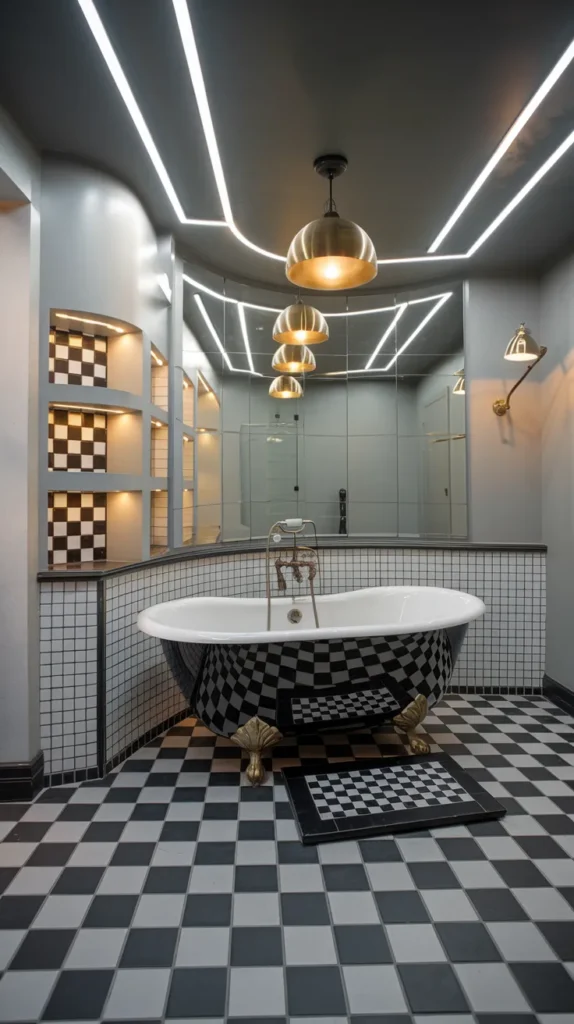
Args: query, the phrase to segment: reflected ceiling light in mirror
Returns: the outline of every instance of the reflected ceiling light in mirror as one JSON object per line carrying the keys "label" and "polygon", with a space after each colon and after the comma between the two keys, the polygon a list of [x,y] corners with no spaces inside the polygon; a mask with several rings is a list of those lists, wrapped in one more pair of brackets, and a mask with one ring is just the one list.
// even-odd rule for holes
{"label": "reflected ceiling light in mirror", "polygon": [[311,345],[319,344],[329,339],[329,329],[323,314],[314,307],[299,301],[288,306],[280,313],[275,322],[272,334],[274,340],[279,343]]}
{"label": "reflected ceiling light in mirror", "polygon": [[223,346],[211,319],[200,296],[195,293],[194,299],[199,309],[205,323],[216,345],[229,369],[233,369],[230,359]]}
{"label": "reflected ceiling light in mirror", "polygon": [[286,375],[281,375],[273,380],[269,388],[269,395],[274,398],[281,399],[297,399],[302,397],[303,393],[300,383],[293,377]]}
{"label": "reflected ceiling light in mirror", "polygon": [[288,374],[297,373],[308,373],[316,370],[316,361],[311,349],[305,346],[295,345],[282,345],[275,353],[272,362],[272,368],[277,371]]}
{"label": "reflected ceiling light in mirror", "polygon": [[333,179],[343,173],[347,166],[347,158],[337,155],[328,155],[315,159],[314,170],[329,181],[329,195],[326,212],[322,218],[312,221],[300,230],[290,244],[286,262],[286,275],[291,282],[301,287],[319,290],[353,289],[371,281],[377,275],[377,259],[374,246],[369,236],[360,226],[339,216],[333,199],[332,188]]}
{"label": "reflected ceiling light in mirror", "polygon": [[114,325],[110,323],[77,315],[60,312],[55,312],[54,317],[61,319],[70,320],[94,326],[100,326],[113,331],[116,333],[121,334],[125,333],[125,328]]}
{"label": "reflected ceiling light in mirror", "polygon": [[254,365],[248,336],[244,306],[240,302],[238,305],[238,312],[243,339],[250,371],[254,374]]}
{"label": "reflected ceiling light in mirror", "polygon": [[393,331],[408,305],[404,304],[398,307],[396,314],[385,332],[379,342],[367,363],[364,369],[369,370],[371,367],[378,354]]}
{"label": "reflected ceiling light in mirror", "polygon": [[446,302],[452,296],[453,292],[448,292],[439,297],[435,305],[397,351],[391,360],[387,363],[383,369],[387,371],[395,364],[398,358],[409,346],[421,332],[428,323],[438,312]]}
{"label": "reflected ceiling light in mirror", "polygon": [[518,329],[508,343],[505,353],[504,358],[510,361],[529,361],[539,359],[541,354],[541,348],[535,340],[529,330],[524,323],[521,323]]}
{"label": "reflected ceiling light in mirror", "polygon": [[573,40],[546,78],[516,119],[485,166],[432,243],[427,253],[435,253],[460,217],[495,168],[499,163],[517,137],[574,58],[574,42]]}

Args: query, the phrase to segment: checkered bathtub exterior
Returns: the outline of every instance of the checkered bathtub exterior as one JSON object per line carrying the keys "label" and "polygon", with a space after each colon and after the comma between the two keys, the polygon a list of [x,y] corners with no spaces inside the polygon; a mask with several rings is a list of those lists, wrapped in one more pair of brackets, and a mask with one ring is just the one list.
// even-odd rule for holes
{"label": "checkered bathtub exterior", "polygon": [[220,735],[228,736],[252,717],[258,716],[287,732],[309,727],[315,730],[392,718],[421,692],[432,706],[442,696],[452,677],[453,660],[449,638],[443,629],[388,638],[384,637],[242,645],[207,645],[203,654],[200,645],[162,642],[170,667],[192,708],[207,726]]}
{"label": "checkered bathtub exterior", "polygon": [[[457,692],[539,694],[544,670],[545,553],[535,550],[395,548],[370,547],[342,549],[324,548],[321,552],[321,592],[336,593],[370,586],[414,584],[451,587],[476,594],[486,603],[486,616],[470,624],[449,687]],[[101,639],[98,668],[100,715],[105,722],[103,759],[108,765],[122,759],[146,737],[185,711],[189,701],[175,681],[159,641],[138,631],[137,613],[155,603],[191,596],[265,596],[264,556],[259,552],[221,553],[214,556],[200,555],[166,563],[156,561],[99,580],[103,600],[87,627],[93,643],[97,626]],[[83,702],[73,699],[74,688],[85,685],[85,636],[72,625],[85,621],[79,582],[63,577],[41,580],[41,699],[44,710],[42,743],[48,773],[71,780],[98,766],[95,753],[84,754],[86,723]],[[66,752],[62,757],[62,713],[66,724]],[[62,660],[65,664],[67,691],[62,692]],[[96,580],[86,583],[95,592]],[[65,616],[58,602],[65,601]]]}

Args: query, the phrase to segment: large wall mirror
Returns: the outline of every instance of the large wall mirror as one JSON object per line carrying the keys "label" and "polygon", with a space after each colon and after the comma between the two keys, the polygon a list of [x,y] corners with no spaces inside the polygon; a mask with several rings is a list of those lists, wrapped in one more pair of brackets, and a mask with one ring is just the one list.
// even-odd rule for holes
{"label": "large wall mirror", "polygon": [[268,388],[276,375],[270,364],[277,347],[271,336],[277,312],[257,306],[280,309],[293,301],[293,294],[250,290],[189,270],[193,279],[218,293],[252,305],[238,305],[185,283],[184,368],[189,372],[200,370],[194,536],[197,543],[265,537],[274,520],[296,515],[314,520],[321,536],[442,539],[467,537],[466,430],[462,301],[460,284],[385,294],[354,294],[335,298],[319,294],[305,298],[327,315],[330,339],[313,347],[316,370],[298,377],[304,394],[298,399],[271,398]]}

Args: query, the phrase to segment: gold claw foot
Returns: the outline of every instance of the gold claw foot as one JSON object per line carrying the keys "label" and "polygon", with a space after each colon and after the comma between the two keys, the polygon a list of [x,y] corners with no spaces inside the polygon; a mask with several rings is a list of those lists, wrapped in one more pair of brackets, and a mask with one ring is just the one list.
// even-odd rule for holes
{"label": "gold claw foot", "polygon": [[253,786],[259,785],[264,781],[265,773],[261,755],[267,750],[282,740],[282,735],[276,727],[270,725],[257,717],[253,717],[236,731],[229,739],[249,754],[250,760],[245,774]]}
{"label": "gold claw foot", "polygon": [[393,719],[393,723],[397,730],[404,735],[412,753],[421,755],[430,753],[430,747],[427,741],[415,733],[416,727],[422,723],[428,712],[428,705],[426,697],[419,693],[416,698],[408,705]]}

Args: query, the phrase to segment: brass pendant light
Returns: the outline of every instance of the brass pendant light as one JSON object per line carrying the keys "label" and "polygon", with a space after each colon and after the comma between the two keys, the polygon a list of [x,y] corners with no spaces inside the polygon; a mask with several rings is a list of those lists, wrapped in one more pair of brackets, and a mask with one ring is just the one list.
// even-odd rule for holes
{"label": "brass pendant light", "polygon": [[306,345],[318,344],[328,340],[329,331],[326,319],[320,311],[311,306],[298,301],[284,309],[277,318],[273,328],[273,339],[279,343]]}
{"label": "brass pendant light", "polygon": [[282,373],[288,374],[299,373],[308,373],[316,370],[316,361],[311,349],[305,346],[285,344],[278,348],[272,360],[272,368]]}
{"label": "brass pendant light", "polygon": [[302,397],[303,393],[301,385],[294,377],[286,375],[281,375],[273,380],[269,388],[269,395],[274,398],[283,399],[297,399]]}
{"label": "brass pendant light", "polygon": [[338,155],[329,155],[315,159],[314,166],[317,173],[329,179],[329,198],[324,216],[311,222],[301,229],[293,239],[289,248],[286,263],[286,275],[291,282],[300,287],[319,290],[353,289],[370,281],[377,275],[377,259],[374,245],[365,231],[353,222],[341,218],[337,212],[332,194],[332,180],[346,170],[347,159]]}

